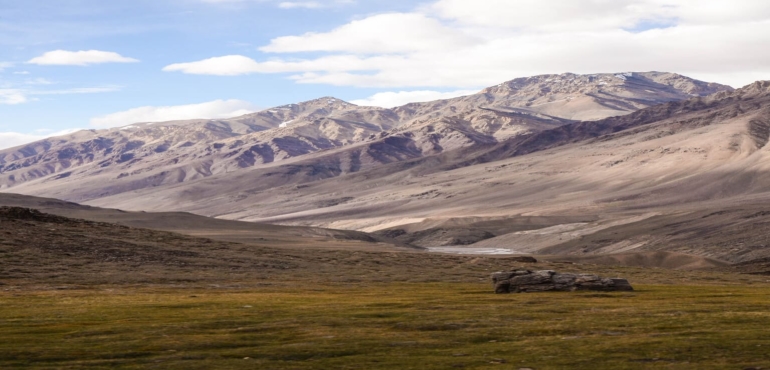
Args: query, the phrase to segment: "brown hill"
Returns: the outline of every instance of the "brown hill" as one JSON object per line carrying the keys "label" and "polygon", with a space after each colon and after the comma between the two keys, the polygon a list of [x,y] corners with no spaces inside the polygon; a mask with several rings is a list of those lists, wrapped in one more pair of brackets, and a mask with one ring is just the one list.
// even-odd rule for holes
{"label": "brown hill", "polygon": [[244,243],[275,247],[302,247],[365,250],[414,250],[414,248],[387,238],[350,230],[338,230],[309,227],[284,226],[210,218],[183,212],[161,212],[157,213],[139,212],[129,212],[120,210],[87,206],[56,199],[35,197],[17,194],[0,193],[0,206],[33,209],[48,215],[86,220],[93,222],[106,223],[135,228],[142,228],[176,233],[228,242]]}

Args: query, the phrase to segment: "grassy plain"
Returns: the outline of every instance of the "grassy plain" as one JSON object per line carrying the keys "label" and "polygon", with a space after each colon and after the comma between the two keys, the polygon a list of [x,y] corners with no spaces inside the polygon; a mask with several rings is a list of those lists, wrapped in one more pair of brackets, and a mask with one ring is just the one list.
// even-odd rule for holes
{"label": "grassy plain", "polygon": [[770,284],[758,281],[742,285],[641,285],[633,292],[602,293],[594,292],[494,295],[487,283],[316,283],[305,281],[292,286],[281,285],[233,289],[210,287],[182,288],[113,286],[74,290],[3,291],[0,295],[0,368],[74,369],[80,368],[243,369],[602,369],[738,369],[770,367]]}

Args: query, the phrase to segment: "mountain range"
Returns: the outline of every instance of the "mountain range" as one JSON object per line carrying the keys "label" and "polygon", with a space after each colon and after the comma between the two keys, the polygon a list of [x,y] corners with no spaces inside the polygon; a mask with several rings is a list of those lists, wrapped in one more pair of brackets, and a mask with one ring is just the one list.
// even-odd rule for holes
{"label": "mountain range", "polygon": [[[135,124],[108,130],[86,130],[0,151],[0,189],[14,188],[25,193],[61,196],[67,200],[87,201],[124,192],[199,179],[216,175],[269,166],[306,155],[345,147],[352,148],[345,171],[356,172],[360,169],[401,160],[422,157],[481,144],[494,144],[516,136],[560,126],[578,120],[592,120],[630,113],[640,108],[731,89],[726,86],[705,83],[674,74],[640,73],[586,75],[562,74],[517,79],[485,89],[474,95],[426,103],[414,103],[392,109],[361,107],[330,97],[282,106],[227,120],[197,120]],[[72,192],[72,182],[77,182],[79,191]]]}
{"label": "mountain range", "polygon": [[468,96],[389,109],[357,106],[331,97],[278,107],[232,119],[144,123],[108,130],[89,130],[0,151],[0,185],[3,191],[58,198],[97,206],[149,211],[185,211],[227,219],[364,231],[415,246],[509,247],[526,253],[583,255],[666,250],[737,262],[770,256],[763,233],[747,231],[770,229],[770,213],[762,209],[769,199],[766,145],[770,136],[770,82],[758,82],[736,90],[726,86],[698,81],[671,73],[632,73],[587,75],[548,75],[512,80]]}

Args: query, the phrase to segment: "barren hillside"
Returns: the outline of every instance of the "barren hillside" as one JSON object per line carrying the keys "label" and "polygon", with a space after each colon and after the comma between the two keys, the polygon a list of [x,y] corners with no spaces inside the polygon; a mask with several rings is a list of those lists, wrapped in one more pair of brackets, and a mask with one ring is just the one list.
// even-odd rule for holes
{"label": "barren hillside", "polygon": [[727,86],[707,83],[670,73],[638,73],[585,75],[563,74],[516,79],[465,97],[426,103],[415,103],[392,109],[361,107],[330,97],[272,108],[261,112],[225,120],[201,120],[136,124],[108,130],[89,130],[0,151],[0,187],[9,191],[80,201],[93,200],[117,194],[193,181],[216,175],[266,168],[300,158],[307,158],[340,148],[355,148],[334,159],[330,171],[322,159],[308,179],[325,178],[364,170],[386,164],[482,145],[492,145],[510,138],[550,129],[582,119],[591,120],[626,114],[655,104],[730,90]]}

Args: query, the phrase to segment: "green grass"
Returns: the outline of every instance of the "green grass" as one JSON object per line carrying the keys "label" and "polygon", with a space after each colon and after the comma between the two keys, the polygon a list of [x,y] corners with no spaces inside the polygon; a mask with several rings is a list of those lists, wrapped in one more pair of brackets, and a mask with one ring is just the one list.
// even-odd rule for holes
{"label": "green grass", "polygon": [[281,369],[515,369],[525,367],[540,369],[742,369],[750,367],[770,367],[770,287],[763,284],[748,286],[638,286],[636,292],[612,293],[581,292],[493,295],[489,284],[411,283],[372,284],[367,286],[321,285],[306,282],[290,288],[272,287],[244,290],[121,288],[68,291],[0,292],[0,368],[40,368]]}

